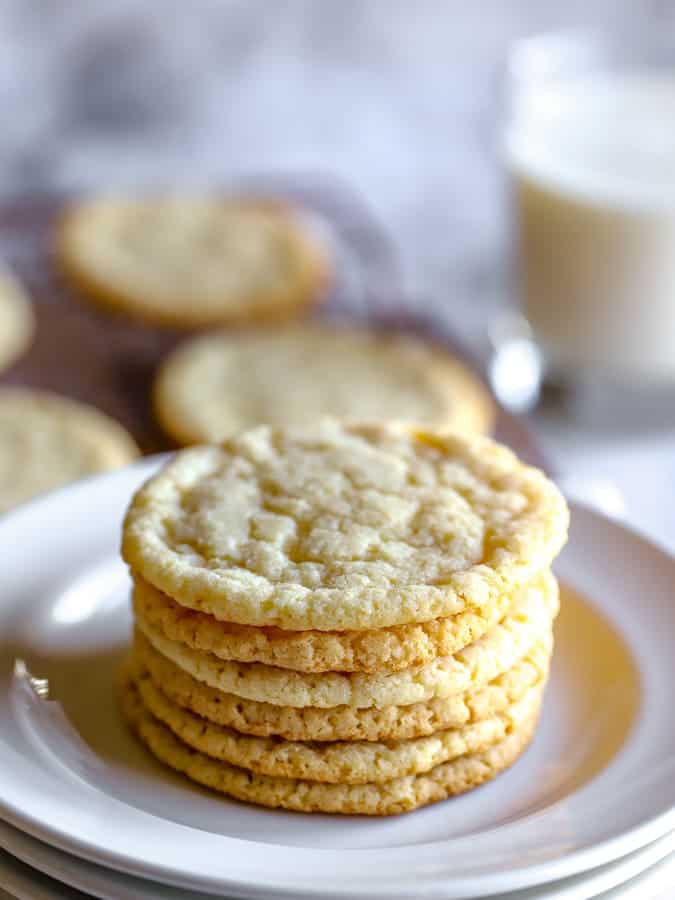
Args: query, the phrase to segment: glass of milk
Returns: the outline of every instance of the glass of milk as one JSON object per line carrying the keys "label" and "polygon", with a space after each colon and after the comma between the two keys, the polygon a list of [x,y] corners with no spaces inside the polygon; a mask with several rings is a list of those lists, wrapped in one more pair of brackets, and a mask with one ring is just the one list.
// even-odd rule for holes
{"label": "glass of milk", "polygon": [[504,154],[510,182],[515,229],[516,298],[547,371],[568,381],[609,382],[634,386],[675,384],[675,40],[655,31],[623,34],[575,33],[530,38],[517,44],[509,59],[509,102],[504,138]]}

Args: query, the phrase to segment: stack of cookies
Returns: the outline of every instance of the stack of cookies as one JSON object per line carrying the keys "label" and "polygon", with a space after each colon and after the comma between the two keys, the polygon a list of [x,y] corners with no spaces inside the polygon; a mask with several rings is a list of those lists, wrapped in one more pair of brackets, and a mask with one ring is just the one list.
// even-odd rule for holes
{"label": "stack of cookies", "polygon": [[135,638],[122,683],[122,710],[133,729],[157,758],[195,781],[240,800],[301,811],[379,815],[407,811],[478,786],[512,764],[530,742],[539,715],[552,649],[552,626],[559,601],[550,565],[565,541],[568,513],[563,498],[542,473],[521,464],[511,452],[486,438],[392,424],[348,425],[329,420],[309,426],[255,428],[221,444],[182,451],[134,496],[124,524],[123,555],[132,571]]}

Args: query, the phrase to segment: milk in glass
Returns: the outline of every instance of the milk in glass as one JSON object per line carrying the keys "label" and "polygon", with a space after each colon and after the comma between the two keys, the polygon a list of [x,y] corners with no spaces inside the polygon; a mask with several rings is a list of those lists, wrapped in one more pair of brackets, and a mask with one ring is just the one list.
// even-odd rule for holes
{"label": "milk in glass", "polygon": [[675,67],[671,70],[632,70],[581,74],[531,89],[515,99],[506,147],[507,161],[512,177],[518,250],[518,288],[521,306],[551,366],[572,372],[575,368],[608,372],[636,379],[675,379]]}

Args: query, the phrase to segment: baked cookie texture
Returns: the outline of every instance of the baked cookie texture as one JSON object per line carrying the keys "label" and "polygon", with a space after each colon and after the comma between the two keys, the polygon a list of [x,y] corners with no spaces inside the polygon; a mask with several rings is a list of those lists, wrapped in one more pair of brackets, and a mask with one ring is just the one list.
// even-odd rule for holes
{"label": "baked cookie texture", "polygon": [[0,512],[5,511],[41,493],[64,485],[84,476],[126,465],[138,456],[138,450],[132,438],[121,425],[95,408],[49,392],[19,387],[1,387],[0,392]]}
{"label": "baked cookie texture", "polygon": [[211,757],[258,773],[330,783],[356,784],[385,781],[395,778],[422,773],[452,759],[471,753],[481,752],[504,738],[539,706],[543,687],[537,686],[527,691],[523,697],[499,713],[459,728],[440,730],[429,736],[386,742],[291,742],[242,734],[233,729],[211,723],[173,703],[149,679],[140,677],[135,683],[147,710],[187,745]]}
{"label": "baked cookie texture", "polygon": [[158,419],[166,432],[181,444],[214,443],[262,423],[276,425],[312,423],[323,416],[368,420],[386,418],[448,426],[462,431],[488,433],[494,421],[494,405],[487,390],[464,365],[435,346],[413,337],[367,330],[316,324],[298,324],[280,329],[210,334],[193,338],[174,351],[162,365],[154,386],[154,405]]}
{"label": "baked cookie texture", "polygon": [[75,204],[62,219],[56,244],[56,257],[65,275],[83,297],[98,305],[153,323],[178,328],[195,328],[227,322],[280,321],[294,315],[320,300],[331,274],[326,250],[291,208],[275,202],[232,200],[206,195],[137,198],[105,197]]}
{"label": "baked cookie texture", "polygon": [[437,427],[396,422],[369,425],[323,420],[307,425],[261,426],[216,445],[183,450],[135,494],[123,525],[122,553],[131,569],[135,641],[123,674],[120,704],[131,728],[157,759],[196,782],[237,800],[303,812],[369,815],[393,815],[464,792],[492,778],[514,763],[532,739],[549,673],[560,594],[550,566],[565,540],[569,513],[553,483],[488,438]]}
{"label": "baked cookie texture", "polygon": [[228,622],[296,630],[352,630],[423,622],[490,605],[547,569],[566,539],[568,508],[555,486],[538,470],[522,465],[510,451],[487,438],[401,424],[353,425],[327,420],[310,426],[275,428],[261,426],[216,446],[184,450],[137,492],[128,510],[123,529],[122,557],[141,577],[182,604]]}
{"label": "baked cookie texture", "polygon": [[552,632],[544,634],[529,651],[509,669],[484,686],[459,694],[410,705],[360,708],[346,705],[325,709],[314,707],[290,707],[249,700],[213,688],[199,681],[158,652],[141,633],[136,632],[133,655],[136,670],[176,704],[211,722],[231,728],[241,733],[264,737],[277,736],[290,741],[366,741],[401,740],[425,736],[444,729],[461,727],[499,713],[522,697],[525,691],[546,680],[553,646]]}
{"label": "baked cookie texture", "polygon": [[358,815],[392,815],[408,811],[463,793],[488,781],[513,764],[529,744],[534,732],[539,710],[513,728],[505,738],[492,745],[482,753],[468,754],[439,765],[424,774],[406,776],[382,782],[353,785],[341,783],[336,784],[259,774],[212,758],[181,741],[144,707],[134,683],[128,683],[123,690],[121,698],[123,714],[139,738],[159,760],[196,782],[238,800],[264,806],[298,811]]}
{"label": "baked cookie texture", "polygon": [[196,679],[222,692],[235,694],[246,699],[286,706],[326,708],[347,705],[359,708],[401,706],[451,696],[488,683],[508,669],[532,647],[542,634],[550,630],[557,610],[557,593],[544,581],[522,589],[504,619],[482,637],[450,656],[436,658],[424,665],[392,672],[336,672],[304,673],[257,663],[245,663],[223,660],[211,654],[190,648],[169,639],[146,624],[137,622],[137,626],[157,651]]}
{"label": "baked cookie texture", "polygon": [[0,268],[0,371],[10,367],[24,352],[28,348],[33,336],[35,324],[31,301],[18,280],[6,270]]}
{"label": "baked cookie texture", "polygon": [[195,649],[211,653],[222,659],[243,662],[257,662],[301,672],[351,671],[376,672],[385,670],[390,672],[421,665],[439,657],[451,655],[482,636],[502,619],[511,604],[511,597],[503,595],[481,609],[470,608],[454,616],[386,628],[345,631],[290,631],[272,627],[255,627],[226,622],[181,605],[139,577],[134,577],[132,598],[135,618],[171,640]]}

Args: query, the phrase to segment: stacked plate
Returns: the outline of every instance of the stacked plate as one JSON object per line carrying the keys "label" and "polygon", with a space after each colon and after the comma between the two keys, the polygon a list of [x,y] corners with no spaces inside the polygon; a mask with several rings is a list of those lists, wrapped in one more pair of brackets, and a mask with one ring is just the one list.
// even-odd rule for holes
{"label": "stacked plate", "polygon": [[0,885],[16,897],[36,899],[90,895],[103,898],[314,897],[539,898],[641,897],[674,895],[675,873],[669,858],[675,846],[675,720],[671,711],[670,689],[675,680],[673,587],[675,560],[618,525],[580,507],[573,507],[570,541],[555,570],[561,584],[561,612],[556,625],[556,652],[541,724],[533,744],[511,770],[471,793],[404,816],[380,820],[264,810],[211,795],[155,763],[123,728],[113,701],[113,679],[130,636],[129,577],[118,556],[120,524],[129,496],[158,464],[152,461],[72,487],[20,509],[0,521],[0,563],[4,577],[0,608],[0,813]]}

